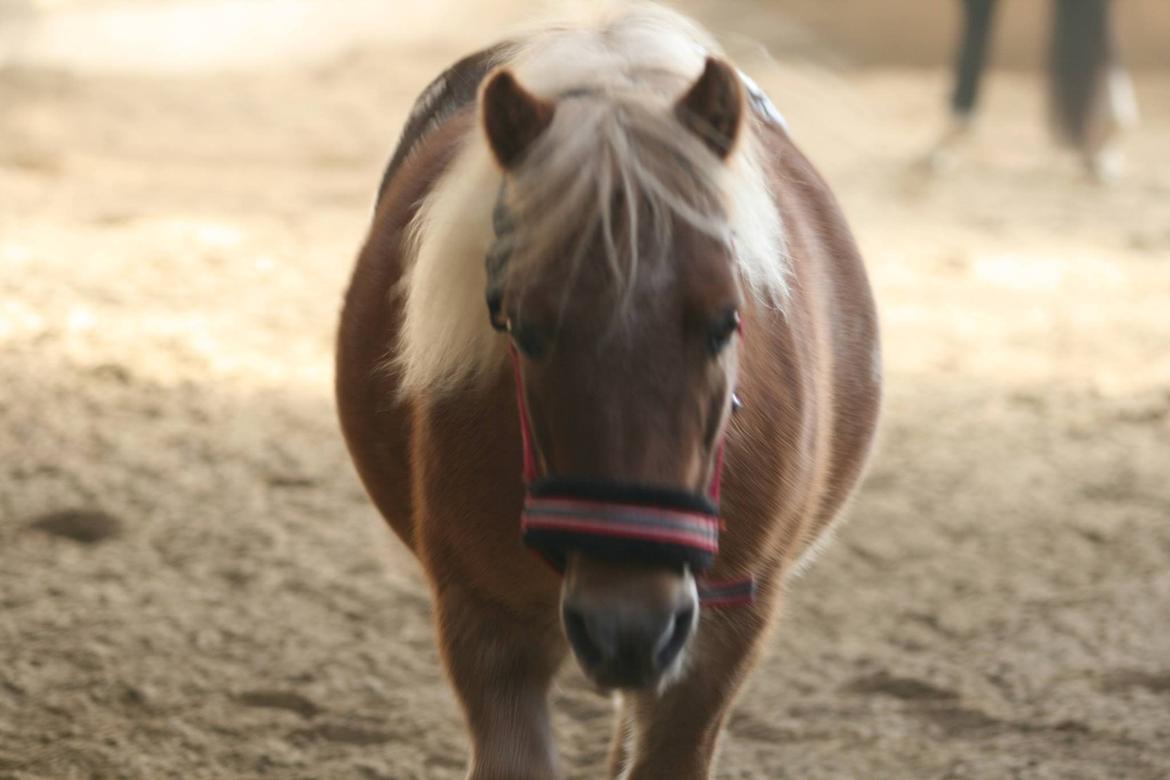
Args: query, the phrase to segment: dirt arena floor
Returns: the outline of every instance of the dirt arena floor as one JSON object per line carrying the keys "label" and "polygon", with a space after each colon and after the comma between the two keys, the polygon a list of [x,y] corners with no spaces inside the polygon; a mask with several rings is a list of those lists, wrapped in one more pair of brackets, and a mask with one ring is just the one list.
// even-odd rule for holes
{"label": "dirt arena floor", "polygon": [[[467,750],[460,715],[436,661],[427,591],[413,562],[382,525],[355,478],[333,418],[330,351],[341,292],[369,216],[373,191],[409,103],[429,78],[483,35],[394,47],[367,47],[324,61],[224,76],[86,76],[42,69],[0,72],[0,778],[462,778]],[[1145,125],[1128,139],[1130,174],[1114,186],[1095,186],[1046,142],[1037,82],[1026,74],[995,77],[979,139],[948,175],[925,180],[908,166],[940,127],[944,74],[918,71],[823,71],[775,52],[782,64],[748,63],[841,196],[870,264],[884,321],[889,391],[879,451],[847,524],[814,569],[793,584],[781,626],[729,720],[718,778],[1170,778],[1170,90],[1168,75],[1138,76]],[[554,695],[562,753],[570,778],[598,778],[612,706],[568,669]]]}

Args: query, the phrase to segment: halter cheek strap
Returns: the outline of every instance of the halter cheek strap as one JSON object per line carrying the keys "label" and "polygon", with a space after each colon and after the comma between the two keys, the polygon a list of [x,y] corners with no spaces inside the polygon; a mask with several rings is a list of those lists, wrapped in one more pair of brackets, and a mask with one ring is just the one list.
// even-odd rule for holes
{"label": "halter cheek strap", "polygon": [[[725,443],[719,442],[707,497],[687,492],[604,481],[539,477],[536,454],[525,398],[519,356],[514,345],[510,345],[523,450],[523,472],[526,494],[521,520],[523,540],[560,574],[565,570],[568,551],[577,551],[610,560],[686,567],[701,573],[711,566],[718,551],[718,536],[721,525],[718,510]],[[717,581],[698,576],[700,601],[706,606],[729,606],[751,602],[754,596],[754,580]]]}
{"label": "halter cheek strap", "polygon": [[526,489],[537,479],[537,471],[535,453],[523,385],[523,380],[518,352],[515,344],[509,342],[509,351],[512,364],[523,450],[522,473]]}

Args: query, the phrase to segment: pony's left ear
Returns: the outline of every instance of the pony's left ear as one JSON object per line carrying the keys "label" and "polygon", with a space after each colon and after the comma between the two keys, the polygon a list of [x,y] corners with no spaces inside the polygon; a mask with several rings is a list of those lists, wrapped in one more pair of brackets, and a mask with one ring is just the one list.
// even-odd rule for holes
{"label": "pony's left ear", "polygon": [[551,123],[555,110],[555,105],[530,93],[520,84],[509,70],[502,69],[489,76],[481,93],[481,116],[489,144],[500,165],[506,169],[514,167],[531,145]]}
{"label": "pony's left ear", "polygon": [[738,74],[734,67],[722,60],[708,56],[702,75],[675,104],[675,114],[685,127],[694,132],[721,160],[726,160],[733,150],[740,131],[745,109],[744,91]]}

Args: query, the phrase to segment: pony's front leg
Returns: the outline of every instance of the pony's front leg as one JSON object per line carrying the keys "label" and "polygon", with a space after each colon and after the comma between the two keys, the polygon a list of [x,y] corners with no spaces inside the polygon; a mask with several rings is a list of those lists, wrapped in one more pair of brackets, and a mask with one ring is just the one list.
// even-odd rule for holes
{"label": "pony's front leg", "polygon": [[548,780],[561,777],[552,733],[547,702],[549,686],[565,652],[555,612],[522,614],[498,604],[460,584],[443,585],[438,595],[439,639],[443,660],[464,709],[473,742],[469,780]]}
{"label": "pony's front leg", "polygon": [[606,764],[607,770],[606,777],[610,780],[615,780],[621,777],[629,757],[629,749],[633,731],[633,706],[626,695],[618,694],[616,700],[616,709],[613,734]]}
{"label": "pony's front leg", "polygon": [[655,780],[661,778],[676,780],[705,780],[709,777],[725,715],[756,656],[756,650],[769,618],[770,608],[758,602],[750,606],[735,607],[704,617],[682,677],[660,694],[645,692],[627,695],[625,706],[630,708],[633,722],[633,745],[624,774],[615,775],[623,780]]}

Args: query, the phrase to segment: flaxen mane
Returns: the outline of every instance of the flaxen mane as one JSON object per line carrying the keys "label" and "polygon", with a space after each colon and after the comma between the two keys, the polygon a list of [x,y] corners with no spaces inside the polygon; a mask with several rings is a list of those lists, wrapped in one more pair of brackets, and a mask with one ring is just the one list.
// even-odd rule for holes
{"label": "flaxen mane", "polygon": [[[765,305],[781,306],[786,295],[788,274],[782,231],[750,122],[729,162],[719,161],[694,133],[685,132],[671,108],[716,46],[685,19],[659,9],[642,9],[583,28],[547,30],[501,52],[499,64],[510,68],[528,89],[557,105],[554,121],[507,182],[493,159],[478,125],[464,140],[461,150],[422,208],[412,227],[415,251],[411,268],[404,282],[405,319],[394,359],[405,393],[450,391],[467,382],[493,374],[503,356],[504,342],[489,328],[483,302],[487,279],[483,259],[496,240],[491,216],[499,197],[509,213],[507,274],[523,279],[545,263],[607,262],[618,294],[632,289],[635,275],[669,272],[670,228],[680,221],[732,247],[746,288]],[[605,257],[583,257],[583,247],[600,236]]]}

